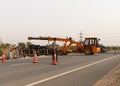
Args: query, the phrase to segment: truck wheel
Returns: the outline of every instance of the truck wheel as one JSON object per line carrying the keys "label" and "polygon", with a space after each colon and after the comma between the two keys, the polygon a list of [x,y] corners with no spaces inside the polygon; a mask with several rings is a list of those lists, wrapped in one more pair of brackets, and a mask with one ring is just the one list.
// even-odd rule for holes
{"label": "truck wheel", "polygon": [[84,51],[85,55],[93,55],[95,53],[93,53],[91,48],[89,47],[87,47],[87,49],[86,47]]}
{"label": "truck wheel", "polygon": [[86,49],[84,53],[86,54],[84,55],[90,55],[91,54],[91,50],[87,49]]}

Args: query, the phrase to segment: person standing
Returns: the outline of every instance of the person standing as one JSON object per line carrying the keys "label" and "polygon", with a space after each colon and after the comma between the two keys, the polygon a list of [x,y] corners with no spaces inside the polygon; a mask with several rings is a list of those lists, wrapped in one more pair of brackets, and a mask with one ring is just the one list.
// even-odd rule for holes
{"label": "person standing", "polygon": [[10,59],[12,59],[12,49],[11,51],[10,49],[9,54]]}
{"label": "person standing", "polygon": [[16,50],[16,58],[19,58],[19,47],[17,45]]}
{"label": "person standing", "polygon": [[56,55],[56,61],[58,62],[57,49],[56,41],[55,38],[52,44],[52,60],[54,60],[54,55]]}

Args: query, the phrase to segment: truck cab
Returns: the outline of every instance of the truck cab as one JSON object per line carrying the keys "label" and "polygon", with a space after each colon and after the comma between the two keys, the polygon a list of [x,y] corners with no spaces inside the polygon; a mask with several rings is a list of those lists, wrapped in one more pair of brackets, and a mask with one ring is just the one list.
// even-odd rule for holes
{"label": "truck cab", "polygon": [[100,52],[97,50],[99,50],[97,46],[99,45],[99,40],[101,40],[96,37],[87,37],[89,38],[85,38],[83,46],[84,46],[84,51],[85,55],[92,55],[96,53],[96,52]]}

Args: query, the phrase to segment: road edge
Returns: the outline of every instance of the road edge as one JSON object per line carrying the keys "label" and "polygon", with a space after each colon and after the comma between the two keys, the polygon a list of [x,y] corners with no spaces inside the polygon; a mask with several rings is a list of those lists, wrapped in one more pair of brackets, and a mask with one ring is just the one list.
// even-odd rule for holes
{"label": "road edge", "polygon": [[109,72],[98,81],[92,86],[120,86],[120,64],[118,65]]}

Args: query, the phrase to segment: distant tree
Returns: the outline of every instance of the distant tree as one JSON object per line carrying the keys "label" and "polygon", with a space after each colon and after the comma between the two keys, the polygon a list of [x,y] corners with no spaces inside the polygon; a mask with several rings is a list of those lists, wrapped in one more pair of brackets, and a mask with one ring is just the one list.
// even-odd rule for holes
{"label": "distant tree", "polygon": [[5,53],[6,49],[7,51],[10,45],[9,43],[4,44],[6,43],[1,43],[0,48],[0,56],[4,54],[3,53],[4,51]]}
{"label": "distant tree", "polygon": [[25,47],[26,44],[22,42],[19,42],[18,45],[24,47]]}
{"label": "distant tree", "polygon": [[0,56],[4,55],[3,54],[2,50],[0,48]]}
{"label": "distant tree", "polygon": [[8,48],[5,46],[7,45],[3,43],[2,42],[0,47],[3,48]]}
{"label": "distant tree", "polygon": [[116,48],[117,51],[119,48],[119,46],[115,46]]}
{"label": "distant tree", "polygon": [[112,46],[113,51],[114,50],[117,50],[117,46]]}
{"label": "distant tree", "polygon": [[118,46],[118,49],[120,49],[120,46]]}
{"label": "distant tree", "polygon": [[31,42],[26,42],[27,47],[28,46],[32,44]]}
{"label": "distant tree", "polygon": [[7,43],[6,42],[6,47],[8,47],[12,44]]}
{"label": "distant tree", "polygon": [[112,45],[111,46],[107,46],[107,50],[119,50],[120,48],[120,46],[116,46]]}
{"label": "distant tree", "polygon": [[107,49],[108,51],[113,49],[112,48],[111,46],[107,46]]}

